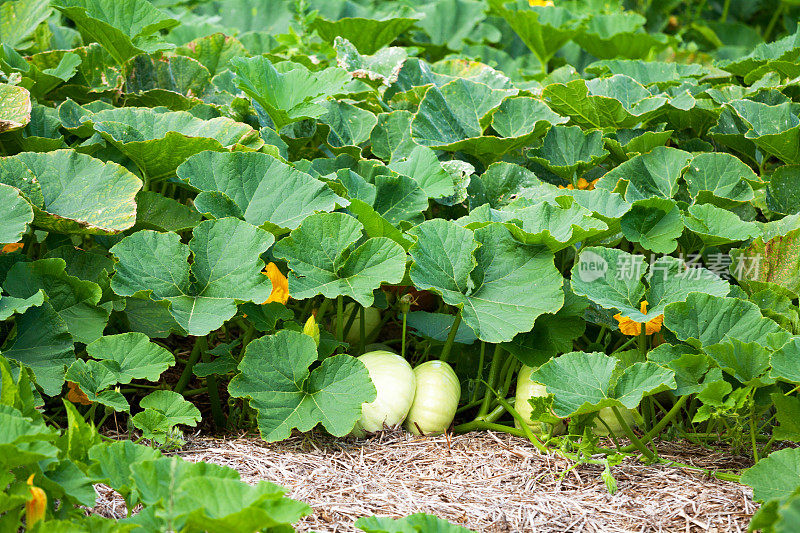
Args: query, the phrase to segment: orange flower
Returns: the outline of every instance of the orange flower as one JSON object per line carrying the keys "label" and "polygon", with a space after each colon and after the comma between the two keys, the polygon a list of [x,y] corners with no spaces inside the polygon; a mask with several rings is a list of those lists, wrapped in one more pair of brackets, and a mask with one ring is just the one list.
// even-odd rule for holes
{"label": "orange flower", "polygon": [[[618,321],[620,330],[623,334],[631,336],[638,336],[641,332],[641,323],[635,321],[628,317],[624,317],[620,314],[614,315],[614,319]],[[645,334],[650,335],[659,332],[662,327],[664,318],[663,313],[649,320],[645,324]],[[648,302],[646,301],[642,301],[640,309],[641,313],[646,315]]]}
{"label": "orange flower", "polygon": [[568,184],[566,187],[559,184],[558,188],[563,189],[567,189],[572,190],[576,189],[585,190],[595,190],[595,185],[600,178],[590,181],[588,181],[584,178],[579,178],[577,181],[577,187],[572,184]]}
{"label": "orange flower", "polygon": [[88,399],[87,395],[81,390],[78,384],[70,381],[67,382],[68,387],[67,400],[74,403],[79,403],[83,405],[91,405],[92,402]]}
{"label": "orange flower", "polygon": [[2,245],[2,253],[11,253],[19,250],[23,248],[24,244],[25,243],[9,243],[11,244],[6,244]]}
{"label": "orange flower", "polygon": [[289,298],[288,280],[280,271],[274,263],[270,262],[265,268],[263,273],[268,276],[272,284],[272,290],[270,296],[264,303],[279,302],[285,305]]}
{"label": "orange flower", "polygon": [[45,492],[40,488],[33,485],[33,481],[35,474],[31,474],[26,482],[30,486],[31,499],[25,503],[26,521],[26,527],[29,529],[38,522],[44,519],[47,503],[47,497]]}

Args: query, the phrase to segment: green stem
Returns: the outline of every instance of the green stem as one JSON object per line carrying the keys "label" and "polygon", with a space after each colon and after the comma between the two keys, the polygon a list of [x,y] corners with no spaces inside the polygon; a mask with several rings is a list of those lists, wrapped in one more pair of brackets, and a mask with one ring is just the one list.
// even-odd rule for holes
{"label": "green stem", "polygon": [[336,330],[336,337],[340,342],[344,342],[344,311],[343,296],[339,295],[337,298],[337,307]]}
{"label": "green stem", "polygon": [[720,23],[724,23],[727,19],[730,7],[731,1],[732,0],[725,0],[722,13],[720,18],[719,21]]}
{"label": "green stem", "polygon": [[612,410],[618,422],[628,437],[636,448],[638,450],[650,461],[655,461],[656,457],[654,453],[641,442],[621,415],[617,406],[612,406]]}
{"label": "green stem", "polygon": [[440,355],[440,360],[447,362],[449,358],[452,347],[459,327],[462,319],[461,309],[455,316],[455,317],[449,333],[444,346]]}
{"label": "green stem", "polygon": [[485,353],[486,343],[483,341],[481,341],[481,345],[479,359],[477,376],[474,389],[473,390],[470,399],[470,403],[476,403],[479,387],[479,386],[483,376],[483,369],[485,358]]}
{"label": "green stem", "polygon": [[[656,436],[660,434],[663,430],[675,417],[679,413],[689,396],[685,395],[680,397],[670,410],[664,416],[658,423],[641,438],[641,441],[644,445],[650,443]],[[634,445],[630,445],[622,448],[623,452],[629,453],[638,448]]]}
{"label": "green stem", "polygon": [[638,345],[639,349],[640,361],[645,361],[647,356],[647,343],[646,324],[640,324],[640,333],[638,337]]}
{"label": "green stem", "polygon": [[624,350],[629,346],[638,340],[638,336],[636,337],[632,337],[618,348],[613,351],[612,355],[615,353],[620,352]]}
{"label": "green stem", "polygon": [[735,474],[720,472],[695,466],[677,462],[661,458],[657,458],[657,463],[669,466],[702,472],[707,475],[721,480],[739,483],[740,481],[740,476]]}
{"label": "green stem", "polygon": [[751,414],[749,422],[750,430],[750,438],[754,461],[756,464],[759,460],[758,447],[757,448],[756,435],[757,435],[756,431],[755,408],[751,409]]}
{"label": "green stem", "polygon": [[[401,357],[405,358],[406,345],[407,325],[407,312],[403,311],[402,328],[402,334],[401,353]],[[362,325],[363,323],[363,316],[362,318]]]}
{"label": "green stem", "polygon": [[503,350],[500,344],[496,344],[492,359],[487,384],[487,390],[476,418],[476,420],[482,419],[488,413],[492,397],[489,391],[496,384],[497,377],[503,358]]}
{"label": "green stem", "polygon": [[509,357],[507,361],[504,375],[503,386],[501,390],[501,396],[507,396],[510,388],[511,382],[518,369],[520,365],[519,361],[514,357]]}
{"label": "green stem", "polygon": [[775,439],[775,435],[772,435],[763,447],[761,451],[761,456],[764,457],[768,455],[772,445]]}
{"label": "green stem", "polygon": [[33,259],[34,255],[34,244],[36,244],[35,232],[32,227],[25,236],[24,241],[23,249],[27,258]]}
{"label": "green stem", "polygon": [[[226,426],[226,419],[220,399],[216,375],[211,374],[206,377],[206,383],[214,425],[217,430],[224,430]],[[201,356],[204,363],[210,363],[212,359],[211,354],[208,353],[208,343],[206,337],[198,337],[197,341],[200,345]]]}
{"label": "green stem", "polygon": [[321,324],[326,313],[331,304],[331,300],[326,298],[323,301],[317,311],[316,319],[317,323]]}
{"label": "green stem", "polygon": [[248,323],[245,323],[245,331],[242,337],[241,348],[241,354],[243,355],[247,347],[252,340],[256,332],[255,327]]}
{"label": "green stem", "polygon": [[[366,326],[365,309],[364,307],[359,305],[360,321],[360,327],[359,354],[363,354],[365,350],[366,331],[365,330]],[[403,338],[403,343],[402,350],[404,353],[405,337],[405,319],[404,321]]]}
{"label": "green stem", "polygon": [[768,24],[768,25],[764,32],[763,36],[764,42],[769,42],[769,39],[778,21],[782,15],[785,8],[785,3],[781,2],[780,6],[776,9]]}
{"label": "green stem", "polygon": [[494,390],[492,390],[501,406],[505,408],[519,424],[526,437],[541,453],[547,453],[548,450],[545,444],[537,437],[534,434],[523,417],[503,398],[497,394]]}
{"label": "green stem", "polygon": [[201,345],[199,341],[200,337],[196,337],[192,351],[181,375],[173,390],[179,394],[183,392],[191,379],[194,364],[198,361],[201,356]]}

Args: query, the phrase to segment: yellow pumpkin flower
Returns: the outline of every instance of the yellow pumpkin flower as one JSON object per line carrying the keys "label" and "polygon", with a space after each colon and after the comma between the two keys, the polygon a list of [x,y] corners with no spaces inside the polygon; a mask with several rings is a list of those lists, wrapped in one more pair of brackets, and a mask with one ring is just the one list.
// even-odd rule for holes
{"label": "yellow pumpkin flower", "polygon": [[550,0],[528,0],[531,7],[535,7],[539,6],[541,7],[552,6],[554,5],[552,1]]}
{"label": "yellow pumpkin flower", "polygon": [[595,185],[599,179],[599,178],[591,181],[587,181],[587,180],[583,178],[578,178],[578,189],[585,190],[595,190]]}
{"label": "yellow pumpkin flower", "polygon": [[67,400],[73,403],[78,403],[84,405],[91,405],[92,403],[88,398],[88,396],[81,389],[79,385],[75,382],[67,381],[68,388],[67,397],[66,395]]}
{"label": "yellow pumpkin flower", "polygon": [[[635,321],[628,317],[624,317],[620,314],[614,315],[614,319],[618,321],[620,330],[623,334],[631,336],[638,336],[641,332],[641,323]],[[662,327],[664,318],[663,313],[649,320],[645,324],[645,334],[650,335],[659,332]],[[642,301],[640,310],[642,314],[647,314],[648,301]]]}
{"label": "yellow pumpkin flower", "polygon": [[264,303],[278,302],[285,305],[289,298],[288,280],[280,271],[274,263],[270,262],[265,268],[263,273],[269,278],[272,284],[272,290],[270,296]]}
{"label": "yellow pumpkin flower", "polygon": [[2,253],[10,253],[15,252],[23,248],[24,244],[25,243],[9,243],[11,244],[6,244],[2,245]]}
{"label": "yellow pumpkin flower", "polygon": [[33,481],[35,474],[31,474],[27,481],[31,495],[31,499],[25,503],[26,521],[26,525],[27,529],[31,529],[32,526],[43,519],[46,511],[47,501],[46,493],[40,488],[33,485]]}
{"label": "yellow pumpkin flower", "polygon": [[562,189],[574,190],[574,188],[575,188],[573,184],[568,184],[566,187],[562,185],[557,186],[559,187],[557,188]]}

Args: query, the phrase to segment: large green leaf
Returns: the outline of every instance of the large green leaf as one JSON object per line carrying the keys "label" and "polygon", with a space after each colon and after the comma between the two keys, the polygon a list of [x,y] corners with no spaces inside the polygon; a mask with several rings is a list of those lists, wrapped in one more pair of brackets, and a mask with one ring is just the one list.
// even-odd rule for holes
{"label": "large green leaf", "polygon": [[692,205],[688,211],[688,216],[684,220],[686,227],[701,239],[706,246],[716,246],[749,240],[754,237],[760,236],[761,233],[756,223],[743,221],[734,213],[711,204]]}
{"label": "large green leaf", "polygon": [[43,289],[48,298],[48,305],[57,312],[66,325],[68,330],[75,340],[84,343],[90,343],[101,336],[109,317],[109,311],[98,306],[102,293],[98,285],[90,281],[81,280],[66,273],[66,263],[61,257],[30,262],[19,262],[10,269],[2,286],[9,295],[16,298],[30,298]]}
{"label": "large green leaf", "polygon": [[23,49],[30,47],[33,43],[31,38],[38,25],[49,17],[51,12],[49,0],[18,0],[10,2],[4,2],[0,7],[0,42],[12,48]]}
{"label": "large green leaf", "polygon": [[130,412],[130,405],[123,395],[118,390],[108,390],[111,386],[117,383],[116,375],[108,366],[97,361],[91,360],[85,361],[78,358],[67,370],[65,379],[78,385],[79,389],[84,393],[89,401],[98,403],[119,412]]}
{"label": "large green leaf", "polygon": [[640,14],[630,11],[607,14],[595,14],[584,25],[581,30],[575,37],[575,42],[592,55],[601,59],[614,59],[620,57],[630,59],[646,59],[651,52],[662,50],[669,45],[669,40],[665,34],[645,31],[643,27],[647,20]]}
{"label": "large green leaf", "polygon": [[177,169],[177,176],[201,191],[194,201],[197,209],[216,218],[231,216],[242,219],[249,223],[279,234],[297,228],[307,216],[320,211],[329,212],[340,206],[346,206],[349,202],[335,194],[327,185],[311,176],[292,167],[267,154],[254,152],[210,152],[206,151],[192,156]]}
{"label": "large green leaf", "polygon": [[52,306],[44,305],[43,306],[30,308],[22,315],[16,319],[16,336],[12,339],[6,339],[1,347],[3,356],[17,361],[30,368],[36,378],[36,382],[47,395],[54,396],[60,392],[64,382],[65,367],[75,360],[72,337],[68,331],[65,323]]}
{"label": "large green leaf", "polygon": [[101,234],[118,233],[133,226],[135,219],[135,195],[143,185],[139,179],[123,167],[115,163],[102,161],[71,150],[58,150],[53,152],[43,153],[24,152],[15,156],[0,159],[0,182],[17,187],[34,208],[34,224],[45,229],[66,233]]}
{"label": "large green leaf", "polygon": [[383,113],[377,116],[377,122],[370,135],[370,147],[373,155],[388,162],[409,157],[417,145],[411,138],[411,131],[410,126],[413,116],[410,112],[403,110],[397,110],[390,113]]}
{"label": "large green leaf", "polygon": [[161,374],[175,363],[175,359],[172,353],[161,346],[149,341],[148,337],[142,333],[125,333],[114,335],[104,336],[87,345],[86,351],[89,356],[100,361],[108,362],[108,366],[115,374],[116,383],[128,384],[135,379],[144,379],[150,381],[157,382]]}
{"label": "large green leaf", "polygon": [[544,88],[543,97],[548,105],[558,114],[571,117],[572,121],[581,126],[593,128],[632,128],[658,117],[667,101],[664,97],[654,96],[635,80],[624,75],[615,75],[608,78],[600,78],[588,81],[578,79],[567,83],[553,83]]}
{"label": "large green leaf", "polygon": [[554,253],[582,241],[607,231],[608,227],[604,222],[592,217],[591,212],[577,205],[564,208],[544,201],[533,205],[523,207],[512,205],[498,211],[490,208],[487,203],[471,211],[469,216],[457,220],[457,222],[471,229],[482,227],[493,222],[502,222],[517,240],[527,245],[544,245]]}
{"label": "large green leaf", "polygon": [[800,163],[800,120],[792,103],[788,102],[774,105],[748,100],[735,100],[728,104],[749,127],[744,136],[751,141],[762,150],[777,157],[787,163]]}
{"label": "large green leaf", "polygon": [[684,222],[679,208],[673,200],[654,197],[644,200],[638,200],[633,203],[633,207],[621,219],[621,230],[627,241],[639,243],[644,249],[659,253],[669,254],[676,249],[678,244],[676,239],[681,236],[684,228]]}
{"label": "large green leaf", "polygon": [[439,87],[433,86],[428,88],[411,123],[411,132],[413,141],[420,145],[447,150],[465,150],[474,153],[482,154],[486,148],[475,146],[475,138],[481,137],[490,117],[489,113],[498,106],[508,96],[517,92],[503,89],[494,89],[482,83],[458,78]]}
{"label": "large green leaf", "polygon": [[371,55],[362,55],[350,41],[337,35],[334,42],[334,47],[337,53],[337,65],[346,70],[355,78],[369,80],[370,85],[380,84],[388,86],[397,81],[400,70],[408,57],[408,52],[403,47],[391,47],[380,50]]}
{"label": "large green leaf", "polygon": [[292,231],[290,235],[277,243],[274,249],[275,256],[286,260],[291,270],[289,277],[289,292],[295,298],[302,299],[321,294],[331,299],[341,295],[351,297],[365,307],[373,304],[373,291],[383,283],[400,283],[405,272],[405,252],[401,246],[384,236],[368,239],[356,247],[362,238],[364,226],[353,217],[342,213],[321,213],[308,216],[298,228]]}
{"label": "large green leaf", "polygon": [[[188,245],[183,244],[177,234],[145,230],[126,237],[110,249],[118,261],[111,287],[120,296],[148,296],[154,301],[164,300],[170,303],[170,312],[179,325],[191,335],[204,335],[218,328],[237,313],[236,301],[253,301],[261,304],[269,296],[268,279],[260,273],[264,266],[259,254],[267,250],[274,240],[272,235],[245,222],[232,218],[224,218],[216,221],[206,221],[197,226]],[[191,253],[193,260],[191,266],[187,262]]]}
{"label": "large green leaf", "polygon": [[145,0],[53,0],[52,5],[72,20],[78,28],[86,42],[99,42],[120,65],[135,55],[144,53],[149,54],[174,47],[160,38],[159,32],[176,26],[180,23],[164,13]]}
{"label": "large green leaf", "polygon": [[242,43],[235,38],[221,33],[214,34],[198,38],[176,49],[174,53],[195,59],[207,69],[212,77],[228,68],[230,60],[236,57],[246,56],[247,52]]}
{"label": "large green leaf", "polygon": [[311,337],[298,332],[282,330],[275,335],[261,337],[248,345],[237,374],[230,383],[228,389],[232,397],[248,397],[251,406],[258,412],[258,424],[262,438],[270,442],[288,438],[293,428],[308,432],[319,423],[334,436],[343,436],[350,431],[361,416],[361,403],[373,401],[376,393],[366,368],[360,361],[347,355],[338,355],[325,359],[320,366],[309,372],[309,366],[317,360],[316,345]]}
{"label": "large green leaf", "polygon": [[28,229],[28,225],[32,222],[34,217],[31,205],[24,199],[19,190],[9,185],[0,184],[0,243],[15,243],[19,241]]}
{"label": "large green leaf", "polygon": [[617,367],[621,364],[617,358],[600,353],[571,352],[550,360],[531,374],[531,380],[546,386],[548,393],[555,395],[553,406],[556,415],[563,418],[580,414],[595,412],[605,407],[622,406],[628,409],[635,409],[643,398],[661,391],[674,389],[676,385],[673,371],[651,362],[642,362],[636,363],[618,372]]}
{"label": "large green leaf", "polygon": [[785,214],[796,214],[800,212],[800,165],[784,165],[776,169],[770,176],[767,194],[767,204],[770,210]]}
{"label": "large green leaf", "polygon": [[798,487],[798,478],[800,478],[800,448],[790,448],[774,452],[754,466],[745,471],[740,479],[742,483],[749,486],[753,489],[753,497],[756,501],[765,502],[776,499],[786,498],[796,491]]}
{"label": "large green leaf", "polygon": [[207,97],[211,89],[211,73],[197,60],[184,56],[177,56],[159,59],[149,56],[141,55],[135,57],[126,64],[126,77],[125,90],[128,94],[127,103],[131,106],[163,105],[174,111],[187,110],[201,102],[200,98]]}
{"label": "large green leaf", "polygon": [[325,42],[333,44],[337,36],[346,39],[353,44],[360,53],[368,55],[375,54],[379,50],[393,41],[402,33],[413,25],[421,17],[405,6],[401,6],[390,14],[380,18],[347,17],[332,21],[320,16],[314,19],[309,30],[315,30]]}
{"label": "large green leaf", "polygon": [[287,124],[307,118],[317,118],[327,111],[318,103],[341,91],[343,86],[350,78],[350,74],[345,70],[333,67],[317,72],[310,71],[302,65],[290,62],[284,62],[274,65],[265,57],[244,58],[238,57],[230,60],[230,67],[236,75],[235,81],[236,85],[263,108],[272,120],[276,130],[280,131]]}
{"label": "large green leaf", "polygon": [[389,165],[390,169],[403,175],[411,177],[430,198],[441,198],[455,194],[454,181],[452,175],[441,165],[434,151],[427,147],[414,145],[406,156],[402,156]]}
{"label": "large green leaf", "polygon": [[[794,34],[785,36],[781,39],[768,43],[758,44],[749,54],[718,63],[720,67],[738,76],[748,78],[752,76],[752,80],[757,80],[767,71],[773,69],[781,64],[796,64],[800,54],[800,31],[796,31]],[[753,81],[747,81],[748,85]]]}
{"label": "large green leaf", "polygon": [[[410,271],[411,280],[419,289],[431,289],[441,294],[446,304],[460,307],[464,322],[473,329],[479,339],[489,342],[509,341],[518,333],[530,331],[537,317],[544,313],[554,313],[562,306],[564,297],[561,287],[564,279],[555,268],[553,254],[544,247],[521,246],[503,225],[494,224],[472,231],[453,222],[438,219],[427,221],[409,231],[418,239],[409,251],[413,262]],[[524,292],[519,287],[528,287]]]}
{"label": "large green leaf", "polygon": [[80,117],[81,122],[94,124],[94,130],[124,154],[135,162],[149,182],[172,176],[179,165],[189,157],[203,151],[225,151],[240,147],[259,149],[264,143],[256,131],[246,124],[222,117],[205,120],[197,118],[187,112],[167,112],[146,108],[115,108]]}
{"label": "large green leaf", "polygon": [[719,199],[730,200],[729,206],[734,202],[744,202],[751,201],[754,197],[753,189],[751,183],[759,182],[760,180],[750,167],[734,156],[726,153],[702,153],[693,157],[683,177],[687,184],[692,197],[699,201],[713,200],[715,204],[725,207],[725,203],[719,205]]}
{"label": "large green leaf", "polygon": [[745,300],[716,296],[697,292],[689,295],[686,300],[668,305],[664,311],[664,325],[680,339],[694,346],[701,347],[717,344],[734,339],[744,342],[758,342],[762,344],[768,344],[771,334],[782,334],[777,337],[788,337],[789,335],[770,319],[763,317],[757,305]]}
{"label": "large green leaf", "polygon": [[[620,249],[597,247],[590,247],[582,250],[578,260],[572,270],[572,289],[576,294],[586,296],[604,309],[617,309],[622,315],[640,323],[644,323],[664,313],[667,305],[677,302],[684,302],[699,292],[706,296],[725,296],[731,288],[728,283],[702,267],[688,268],[682,260],[667,255],[656,259],[648,268],[643,256],[630,254]],[[639,303],[645,299],[649,305],[647,315],[641,312]],[[648,287],[642,282],[643,278],[648,282]]]}
{"label": "large green leaf", "polygon": [[370,137],[371,132],[377,122],[377,117],[371,112],[349,103],[329,99],[321,104],[327,111],[319,117],[320,122],[328,126],[329,130],[327,137],[328,144],[336,153],[343,152],[350,153],[356,157],[360,155],[360,146],[366,142]]}
{"label": "large green leaf", "polygon": [[790,339],[781,347],[773,353],[770,358],[771,368],[770,374],[772,378],[779,379],[793,383],[800,384],[800,337],[795,336]]}
{"label": "large green leaf", "polygon": [[603,148],[602,134],[598,131],[584,133],[579,126],[568,126],[556,125],[550,129],[544,139],[541,147],[528,151],[529,157],[552,172],[571,182],[588,170],[597,166],[608,156],[609,152]]}
{"label": "large green leaf", "polygon": [[680,178],[683,172],[690,164],[692,157],[688,152],[669,147],[656,147],[650,152],[636,156],[618,166],[604,175],[598,183],[598,187],[613,190],[620,185],[620,181],[628,184],[624,190],[625,200],[631,203],[653,197],[672,198],[678,191]]}
{"label": "large green leaf", "polygon": [[523,0],[517,0],[512,3],[502,0],[490,0],[490,4],[495,12],[501,16],[539,60],[542,69],[546,74],[548,62],[558,50],[566,44],[578,31],[579,18],[561,6],[546,7],[532,6]]}
{"label": "large green leaf", "polygon": [[[31,97],[29,91],[22,87],[0,83],[0,133],[10,131],[17,130],[24,127],[30,122],[32,108]],[[3,4],[0,8],[8,4],[8,2]]]}
{"label": "large green leaf", "polygon": [[478,0],[439,0],[439,1],[420,6],[420,10],[425,16],[416,24],[427,33],[431,43],[438,46],[445,46],[452,50],[459,50],[463,45],[464,39],[474,39],[476,30],[480,28],[479,24],[485,17],[484,12],[486,5]]}

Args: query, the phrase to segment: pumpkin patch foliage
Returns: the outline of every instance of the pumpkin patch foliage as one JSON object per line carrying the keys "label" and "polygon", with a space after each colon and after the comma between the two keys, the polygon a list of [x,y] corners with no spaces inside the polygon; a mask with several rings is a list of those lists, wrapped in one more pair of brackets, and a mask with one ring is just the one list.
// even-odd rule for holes
{"label": "pumpkin patch foliage", "polygon": [[[796,1],[399,0],[0,0],[0,531],[287,531],[312,509],[269,482],[247,485],[233,469],[173,458],[186,430],[222,434],[246,431],[273,443],[309,431],[353,440],[389,427],[419,435],[490,430],[526,437],[537,450],[604,467],[603,478],[612,493],[614,468],[625,455],[658,464],[655,440],[684,438],[700,446],[722,446],[752,457],[752,469],[706,473],[750,485],[761,506],[750,527],[767,531],[800,531],[800,450],[783,444],[800,442],[800,7]],[[431,515],[362,518],[354,525],[365,531],[469,531]],[[119,520],[90,515],[97,483],[105,483],[124,499],[129,516]],[[112,428],[132,439],[117,441],[103,436]]]}

